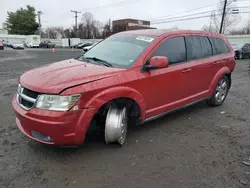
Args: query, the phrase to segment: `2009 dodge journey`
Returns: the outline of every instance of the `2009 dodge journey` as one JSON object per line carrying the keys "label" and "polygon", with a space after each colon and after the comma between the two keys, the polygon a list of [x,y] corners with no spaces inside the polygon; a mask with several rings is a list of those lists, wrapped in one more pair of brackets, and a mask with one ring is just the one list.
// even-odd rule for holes
{"label": "2009 dodge journey", "polygon": [[231,85],[231,74],[235,67],[234,53],[226,38],[222,35],[200,31],[172,30],[152,30],[123,31],[111,36],[96,45],[83,55],[77,58],[58,62],[28,71],[21,76],[17,90],[13,98],[12,104],[16,114],[16,123],[20,130],[30,138],[42,143],[54,145],[79,145],[83,143],[87,132],[93,127],[99,127],[103,132],[106,143],[116,143],[123,145],[126,139],[128,124],[140,124],[158,117],[172,111],[205,99],[210,106],[218,106],[224,102]]}

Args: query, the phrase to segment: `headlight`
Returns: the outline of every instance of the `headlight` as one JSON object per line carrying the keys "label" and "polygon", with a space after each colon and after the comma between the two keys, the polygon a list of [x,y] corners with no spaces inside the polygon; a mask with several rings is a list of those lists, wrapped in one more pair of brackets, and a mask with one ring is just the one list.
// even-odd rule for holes
{"label": "headlight", "polygon": [[81,95],[79,94],[75,94],[77,95],[60,96],[56,95],[40,95],[38,99],[36,104],[36,108],[45,109],[45,110],[60,111],[66,111],[70,109],[79,99]]}

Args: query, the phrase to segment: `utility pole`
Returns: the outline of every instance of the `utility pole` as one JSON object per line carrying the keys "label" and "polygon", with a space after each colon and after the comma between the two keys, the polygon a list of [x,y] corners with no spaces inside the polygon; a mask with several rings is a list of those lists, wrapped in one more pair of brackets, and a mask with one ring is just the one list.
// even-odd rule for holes
{"label": "utility pole", "polygon": [[37,12],[38,17],[39,27],[39,35],[41,39],[41,16],[42,12],[40,11]]}
{"label": "utility pole", "polygon": [[75,13],[75,20],[76,34],[76,38],[78,35],[78,27],[77,23],[78,13],[80,14],[81,12],[71,10],[71,12]]}
{"label": "utility pole", "polygon": [[225,14],[226,12],[227,0],[224,1],[224,6],[222,16],[220,29],[220,33],[222,33],[224,21]]}

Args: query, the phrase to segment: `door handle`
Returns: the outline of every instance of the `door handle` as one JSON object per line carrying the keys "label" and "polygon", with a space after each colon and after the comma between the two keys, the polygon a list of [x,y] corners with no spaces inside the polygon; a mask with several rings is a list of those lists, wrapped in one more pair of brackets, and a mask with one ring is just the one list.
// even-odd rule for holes
{"label": "door handle", "polygon": [[213,64],[218,64],[222,63],[222,61],[214,61]]}
{"label": "door handle", "polygon": [[182,74],[183,73],[191,72],[191,69],[186,69],[182,70]]}

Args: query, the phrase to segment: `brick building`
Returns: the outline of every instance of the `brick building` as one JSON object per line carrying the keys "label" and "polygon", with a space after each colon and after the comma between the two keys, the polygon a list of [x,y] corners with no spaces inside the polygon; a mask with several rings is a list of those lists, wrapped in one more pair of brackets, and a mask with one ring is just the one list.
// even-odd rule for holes
{"label": "brick building", "polygon": [[150,21],[143,20],[129,19],[122,19],[120,20],[114,20],[112,23],[112,27],[113,33],[115,33],[123,31],[131,30],[146,29],[154,29],[156,28],[150,27]]}

